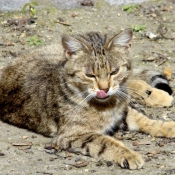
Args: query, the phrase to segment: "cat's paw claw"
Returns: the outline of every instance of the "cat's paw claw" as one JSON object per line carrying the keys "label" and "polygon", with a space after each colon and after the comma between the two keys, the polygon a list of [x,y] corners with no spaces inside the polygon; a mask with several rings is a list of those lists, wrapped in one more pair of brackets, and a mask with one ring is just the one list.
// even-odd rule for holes
{"label": "cat's paw claw", "polygon": [[143,167],[144,163],[144,162],[141,156],[139,155],[141,154],[136,153],[132,153],[132,156],[131,154],[126,156],[124,156],[126,157],[122,159],[121,164],[120,164],[122,168],[133,169],[141,169]]}

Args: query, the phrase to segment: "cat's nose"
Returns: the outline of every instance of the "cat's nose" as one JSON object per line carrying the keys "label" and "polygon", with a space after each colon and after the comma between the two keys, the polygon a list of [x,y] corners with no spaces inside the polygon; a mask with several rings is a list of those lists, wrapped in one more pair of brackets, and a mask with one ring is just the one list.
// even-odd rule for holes
{"label": "cat's nose", "polygon": [[102,90],[106,93],[109,91],[109,88],[105,88],[107,89],[99,89]]}

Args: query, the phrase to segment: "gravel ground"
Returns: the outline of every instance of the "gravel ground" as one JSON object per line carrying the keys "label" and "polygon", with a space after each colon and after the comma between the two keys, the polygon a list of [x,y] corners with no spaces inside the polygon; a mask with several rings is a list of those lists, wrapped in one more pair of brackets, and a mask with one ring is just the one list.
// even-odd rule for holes
{"label": "gravel ground", "polygon": [[[174,81],[175,74],[174,70],[175,64],[175,47],[174,43],[175,33],[175,0],[170,0],[148,1],[134,8],[132,12],[127,12],[122,10],[122,6],[111,6],[105,1],[100,0],[92,1],[95,3],[87,3],[87,1],[82,1],[78,8],[68,9],[66,10],[57,8],[47,0],[35,0],[40,4],[37,7],[37,18],[30,20],[28,11],[24,14],[17,12],[5,13],[0,12],[0,71],[9,63],[20,55],[43,45],[48,45],[51,43],[60,43],[60,38],[63,33],[72,34],[93,31],[99,31],[107,33],[117,33],[121,30],[127,28],[134,27],[135,24],[147,28],[138,32],[134,31],[134,38],[132,46],[131,54],[133,61],[133,67],[147,68],[162,71],[166,68],[172,70],[171,84],[174,90],[175,80]],[[66,152],[58,152],[46,146],[52,139],[0,122],[0,174],[15,174],[20,175],[25,174],[52,175],[69,175],[88,174],[101,175],[112,174],[161,175],[166,175],[175,174],[175,139],[158,138],[154,138],[148,135],[134,132],[120,132],[115,135],[116,138],[121,140],[129,147],[141,153],[145,161],[145,166],[140,170],[130,170],[122,169],[113,162],[102,161],[85,156],[77,155]],[[146,113],[155,119],[170,120],[175,120],[174,114],[175,110],[174,105],[168,108],[145,109]],[[157,36],[151,39],[145,34],[151,32]]]}

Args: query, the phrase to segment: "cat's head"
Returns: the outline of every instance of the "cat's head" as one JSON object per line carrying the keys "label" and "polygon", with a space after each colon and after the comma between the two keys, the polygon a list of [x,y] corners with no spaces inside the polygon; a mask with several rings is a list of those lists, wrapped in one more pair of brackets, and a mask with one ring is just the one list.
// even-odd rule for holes
{"label": "cat's head", "polygon": [[99,104],[103,103],[107,103],[113,99],[113,100],[117,98],[117,93],[127,78],[130,70],[130,60],[128,54],[130,47],[130,43],[132,39],[133,34],[131,29],[128,29],[108,39],[106,35],[100,35],[102,34],[92,32],[85,35],[80,35],[73,37],[65,35],[62,38],[62,42],[66,59],[68,60],[65,66],[65,70],[69,87],[75,92],[81,96],[85,98],[86,97],[87,101],[95,101]]}

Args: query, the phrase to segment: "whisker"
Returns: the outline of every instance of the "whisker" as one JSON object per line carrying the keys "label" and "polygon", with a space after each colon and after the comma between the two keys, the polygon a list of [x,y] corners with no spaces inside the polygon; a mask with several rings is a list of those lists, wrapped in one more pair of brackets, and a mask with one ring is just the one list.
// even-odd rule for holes
{"label": "whisker", "polygon": [[117,96],[118,94],[119,97],[124,99],[125,100],[127,101],[125,102],[129,102],[129,103],[132,107],[137,108],[138,111],[142,113],[144,111],[142,111],[137,107],[134,105],[140,105],[137,101],[133,101],[130,96],[131,95],[129,95],[126,93],[120,90],[118,91],[117,91],[115,95]]}
{"label": "whisker", "polygon": [[124,99],[125,100],[127,100],[125,101],[133,104],[133,105],[138,104],[138,103],[132,100],[130,96],[122,91],[117,91],[117,95],[118,95]]}

